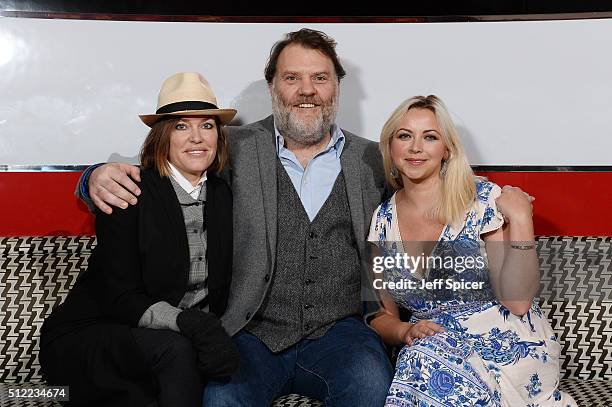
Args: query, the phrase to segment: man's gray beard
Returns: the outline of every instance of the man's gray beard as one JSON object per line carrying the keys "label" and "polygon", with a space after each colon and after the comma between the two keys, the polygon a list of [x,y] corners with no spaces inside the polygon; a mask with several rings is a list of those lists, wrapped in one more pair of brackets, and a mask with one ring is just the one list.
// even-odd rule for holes
{"label": "man's gray beard", "polygon": [[307,123],[301,121],[292,115],[291,109],[291,105],[287,106],[277,92],[273,88],[272,95],[272,108],[275,124],[282,136],[302,145],[308,146],[316,144],[321,141],[330,130],[335,120],[337,112],[337,92],[333,97],[329,105],[322,105],[322,112],[313,122]]}

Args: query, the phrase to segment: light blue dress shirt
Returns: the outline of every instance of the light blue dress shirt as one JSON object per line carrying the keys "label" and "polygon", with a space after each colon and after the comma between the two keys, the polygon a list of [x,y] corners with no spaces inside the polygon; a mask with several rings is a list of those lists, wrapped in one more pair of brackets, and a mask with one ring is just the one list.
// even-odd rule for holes
{"label": "light blue dress shirt", "polygon": [[282,164],[289,176],[311,222],[314,219],[330,194],[336,179],[341,170],[340,158],[346,138],[338,126],[333,125],[331,131],[331,140],[325,149],[319,153],[303,168],[295,154],[284,146],[284,138],[275,126],[275,130],[277,146],[277,154]]}

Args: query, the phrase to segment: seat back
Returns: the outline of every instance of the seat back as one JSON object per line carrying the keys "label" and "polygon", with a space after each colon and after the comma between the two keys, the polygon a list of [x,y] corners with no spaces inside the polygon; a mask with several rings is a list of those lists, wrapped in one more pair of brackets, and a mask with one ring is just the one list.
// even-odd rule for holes
{"label": "seat back", "polygon": [[[562,378],[599,379],[612,379],[612,370],[607,362],[612,356],[612,237],[539,237],[538,248],[542,278],[540,304],[547,313],[553,328],[560,340],[562,347]],[[0,238],[1,268],[0,288],[2,299],[0,318],[2,327],[0,335],[2,350],[0,362],[1,383],[38,382],[42,380],[38,358],[40,328],[44,319],[54,307],[61,303],[74,283],[78,275],[87,268],[88,259],[95,244],[95,237],[78,237],[50,236],[41,237]]]}

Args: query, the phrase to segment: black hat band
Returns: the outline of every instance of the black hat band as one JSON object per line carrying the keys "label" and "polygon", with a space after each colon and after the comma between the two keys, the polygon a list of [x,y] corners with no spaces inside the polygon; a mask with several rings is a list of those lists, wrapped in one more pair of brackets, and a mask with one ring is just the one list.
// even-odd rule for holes
{"label": "black hat band", "polygon": [[218,109],[218,107],[212,103],[197,101],[185,101],[181,102],[177,102],[166,105],[161,107],[157,109],[156,114],[165,114],[183,111],[195,110],[199,110]]}

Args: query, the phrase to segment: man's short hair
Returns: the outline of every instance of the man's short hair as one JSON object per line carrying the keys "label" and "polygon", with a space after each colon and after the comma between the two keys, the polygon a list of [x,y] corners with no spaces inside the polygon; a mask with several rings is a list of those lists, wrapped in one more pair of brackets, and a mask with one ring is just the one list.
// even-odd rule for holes
{"label": "man's short hair", "polygon": [[275,43],[271,50],[269,58],[264,72],[267,83],[271,84],[276,73],[277,63],[280,54],[287,45],[293,44],[297,44],[309,49],[317,50],[321,52],[325,55],[330,58],[334,66],[338,82],[346,75],[346,73],[340,62],[335,50],[336,45],[336,41],[321,31],[304,28],[296,31],[285,34],[285,38]]}

